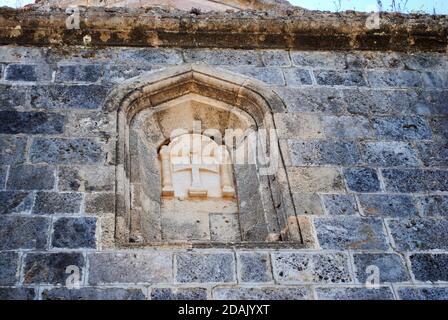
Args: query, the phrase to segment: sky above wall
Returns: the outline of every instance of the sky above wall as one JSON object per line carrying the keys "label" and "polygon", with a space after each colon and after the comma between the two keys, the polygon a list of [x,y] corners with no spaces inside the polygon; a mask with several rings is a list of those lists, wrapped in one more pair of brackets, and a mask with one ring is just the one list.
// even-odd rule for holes
{"label": "sky above wall", "polygon": [[[289,0],[292,4],[303,7],[308,9],[330,11],[343,11],[347,10],[366,11],[370,12],[375,10],[378,0]],[[443,14],[448,14],[448,0],[442,0],[379,0],[382,4],[383,10],[388,11],[415,12],[421,12]],[[27,4],[35,2],[32,0],[0,0],[0,6],[20,7]],[[394,2],[396,6],[392,6]]]}

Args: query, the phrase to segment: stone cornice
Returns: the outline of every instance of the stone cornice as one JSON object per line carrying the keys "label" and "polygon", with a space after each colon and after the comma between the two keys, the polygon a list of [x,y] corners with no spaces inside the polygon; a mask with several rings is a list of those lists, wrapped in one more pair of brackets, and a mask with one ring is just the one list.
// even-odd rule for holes
{"label": "stone cornice", "polygon": [[112,46],[203,48],[326,50],[359,50],[428,51],[447,52],[448,16],[381,14],[380,29],[369,30],[366,26],[367,14],[351,12],[339,13],[320,12],[297,9],[264,12],[252,11],[194,14],[181,11],[156,8],[147,9],[105,8],[80,8],[80,29],[67,29],[66,20],[69,15],[62,9],[38,7],[36,6],[18,10],[0,7],[0,44],[8,45],[57,46],[84,45],[101,47]]}

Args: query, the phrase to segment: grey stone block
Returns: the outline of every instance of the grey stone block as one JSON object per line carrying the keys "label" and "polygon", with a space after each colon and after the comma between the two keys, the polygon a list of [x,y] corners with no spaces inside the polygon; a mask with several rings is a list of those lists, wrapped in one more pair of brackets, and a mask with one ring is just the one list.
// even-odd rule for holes
{"label": "grey stone block", "polygon": [[[5,189],[6,180],[7,176],[8,168],[7,166],[0,166],[0,190]],[[1,212],[1,208],[0,210]]]}
{"label": "grey stone block", "polygon": [[88,166],[80,167],[64,166],[58,168],[58,190],[67,191],[95,192],[108,191],[114,191],[115,187],[115,168],[112,166]]}
{"label": "grey stone block", "polygon": [[82,277],[85,267],[85,260],[82,253],[74,252],[62,252],[58,253],[27,253],[24,260],[23,279],[24,284],[42,284],[65,285],[67,280],[72,274],[70,273],[66,273],[67,268],[74,266],[79,269],[79,281],[82,281]]}
{"label": "grey stone block", "polygon": [[35,194],[27,192],[11,191],[0,191],[0,214],[21,213],[30,213],[31,209],[33,203],[34,195]]}
{"label": "grey stone block", "polygon": [[254,78],[267,84],[276,85],[284,85],[285,83],[282,72],[280,68],[270,67],[267,68],[265,67],[239,66],[237,67],[229,67],[225,68],[235,73],[238,73],[248,77]]}
{"label": "grey stone block", "polygon": [[353,68],[378,69],[376,68],[385,69],[389,68],[394,69],[403,69],[404,65],[401,54],[396,52],[365,51],[353,53],[348,53],[345,55],[347,67],[349,68]]}
{"label": "grey stone block", "polygon": [[344,192],[345,188],[343,178],[339,171],[335,168],[323,167],[289,167],[287,170],[292,193],[328,193],[337,193]]}
{"label": "grey stone block", "polygon": [[372,87],[422,87],[422,80],[420,72],[410,71],[370,71],[366,73],[368,81]]}
{"label": "grey stone block", "polygon": [[18,271],[19,257],[18,253],[14,252],[0,252],[0,286],[6,286],[13,285],[17,282],[18,278]]}
{"label": "grey stone block", "polygon": [[417,147],[419,154],[420,159],[422,160],[425,166],[444,166],[444,167],[448,166],[448,143],[445,141],[437,142],[434,141],[426,143],[421,143],[417,144]]}
{"label": "grey stone block", "polygon": [[64,217],[56,220],[53,224],[52,246],[56,248],[68,248],[72,249],[79,248],[96,248],[96,218],[92,217],[66,218]]}
{"label": "grey stone block", "polygon": [[261,57],[262,61],[265,66],[289,66],[292,64],[291,63],[288,51],[278,50],[268,50],[264,51],[261,51]]}
{"label": "grey stone block", "polygon": [[417,219],[409,219],[391,220],[387,222],[396,246],[398,250],[403,251],[426,250],[435,250],[437,249],[444,250],[448,249],[448,238],[444,236],[448,231],[448,221],[446,220],[423,218]]}
{"label": "grey stone block", "polygon": [[295,210],[296,210],[296,214],[301,215],[321,215],[324,213],[320,199],[318,194],[314,193],[292,193]]}
{"label": "grey stone block", "polygon": [[37,214],[70,214],[79,213],[81,205],[82,199],[82,194],[76,193],[68,193],[46,192],[37,192],[33,208],[32,213]]}
{"label": "grey stone block", "polygon": [[191,253],[184,253],[182,254],[176,254],[175,258],[176,260],[176,281],[182,283],[206,283],[229,282],[235,282],[235,263],[233,254],[229,253],[213,253],[209,254]]}
{"label": "grey stone block", "polygon": [[339,253],[324,253],[320,254],[298,253],[279,252],[273,254],[273,271],[275,279],[280,283],[291,282],[318,283],[351,283],[352,281],[348,265],[348,258],[345,254]]}
{"label": "grey stone block", "polygon": [[207,300],[207,289],[203,288],[152,288],[151,293],[151,300]]}
{"label": "grey stone block", "polygon": [[381,190],[380,183],[378,177],[377,170],[370,168],[348,168],[344,170],[344,175],[349,189],[355,192],[377,192]]}
{"label": "grey stone block", "polygon": [[378,289],[373,288],[371,289],[367,288],[351,287],[340,288],[333,287],[335,288],[316,288],[316,292],[318,300],[394,300],[393,293],[389,287],[381,287]]}
{"label": "grey stone block", "polygon": [[167,64],[172,65],[181,64],[183,61],[181,52],[177,50],[172,49],[156,48],[145,48],[141,49],[127,49],[119,51],[118,56],[118,61],[131,63],[134,65],[145,64]]}
{"label": "grey stone block", "polygon": [[426,90],[421,93],[419,97],[418,102],[415,107],[415,113],[422,115],[448,115],[448,108],[446,108],[446,102],[448,99],[448,90]]}
{"label": "grey stone block", "polygon": [[356,201],[353,195],[336,194],[332,195],[322,195],[323,202],[326,209],[326,212],[330,215],[353,215],[358,214],[358,210],[357,206]]}
{"label": "grey stone block", "polygon": [[87,194],[85,201],[86,202],[85,207],[85,211],[88,213],[100,214],[101,213],[115,213],[115,193],[95,193],[93,194]]}
{"label": "grey stone block", "polygon": [[328,70],[315,70],[314,73],[318,85],[341,86],[364,86],[367,84],[361,71],[350,71],[342,70],[344,71]]}
{"label": "grey stone block", "polygon": [[312,300],[312,295],[310,290],[308,287],[300,286],[289,287],[281,286],[277,286],[273,287],[258,287],[254,288],[242,287],[217,287],[213,289],[213,299],[220,300],[269,300]]}
{"label": "grey stone block", "polygon": [[0,139],[0,164],[10,165],[22,163],[25,161],[25,156],[27,140],[25,137],[1,136]]}
{"label": "grey stone block", "polygon": [[212,65],[251,65],[258,66],[262,64],[261,59],[256,51],[249,51],[221,49],[189,49],[184,51],[185,62],[197,62],[206,63]]}
{"label": "grey stone block", "polygon": [[398,289],[398,294],[402,300],[448,300],[448,287],[402,287]]}
{"label": "grey stone block", "polygon": [[396,192],[416,192],[435,191],[448,191],[448,171],[442,170],[432,170],[410,169],[383,169],[382,173],[385,183],[387,191]]}
{"label": "grey stone block", "polygon": [[42,65],[20,64],[11,64],[6,67],[5,74],[5,79],[11,81],[50,81],[52,76],[52,72],[48,65]]}
{"label": "grey stone block", "polygon": [[56,74],[56,81],[65,82],[77,81],[84,82],[94,82],[98,81],[101,77],[103,73],[103,66],[100,64],[77,64],[75,65],[60,65]]}
{"label": "grey stone block", "polygon": [[338,117],[332,116],[323,116],[323,123],[325,135],[328,137],[330,137],[356,139],[368,138],[372,136],[372,134],[370,130],[370,126],[368,118],[360,116],[342,116]]}
{"label": "grey stone block", "polygon": [[412,269],[414,276],[417,281],[425,281],[436,282],[441,281],[448,282],[448,254],[413,254],[408,257],[410,258]]}
{"label": "grey stone block", "polygon": [[28,102],[28,88],[24,86],[16,85],[8,85],[0,84],[0,110],[10,110],[20,106],[26,106]]}
{"label": "grey stone block", "polygon": [[346,63],[344,53],[340,52],[313,52],[299,51],[297,52],[291,52],[291,58],[294,64],[299,66],[303,66],[317,68],[323,68],[346,69]]}
{"label": "grey stone block", "polygon": [[89,284],[93,285],[119,283],[170,283],[173,281],[172,270],[173,263],[172,254],[167,252],[161,252],[143,253],[139,252],[133,253],[115,252],[113,253],[93,253],[88,255],[89,263]]}
{"label": "grey stone block", "polygon": [[0,133],[7,134],[59,134],[63,132],[65,117],[62,115],[54,113],[34,112],[0,111]]}
{"label": "grey stone block", "polygon": [[423,196],[418,198],[421,211],[422,215],[431,217],[432,216],[441,216],[448,217],[448,196],[440,196],[434,195],[436,196]]}
{"label": "grey stone block", "polygon": [[289,86],[313,85],[313,82],[309,71],[305,69],[295,68],[289,68],[287,69],[283,69],[283,72],[286,80],[286,84]]}
{"label": "grey stone block", "polygon": [[239,223],[238,214],[230,214],[212,213],[209,215],[210,231],[210,236],[212,241],[230,242],[235,241],[241,241],[240,228]]}
{"label": "grey stone block", "polygon": [[4,216],[0,216],[0,250],[27,249],[36,249],[41,250],[46,248],[49,229],[50,224],[49,219],[42,217],[11,216],[8,215]]}
{"label": "grey stone block", "polygon": [[18,287],[14,288],[2,287],[4,288],[0,288],[0,300],[34,300],[36,297],[36,292],[34,288],[28,288]]}
{"label": "grey stone block", "polygon": [[33,87],[30,92],[31,106],[36,108],[51,109],[96,109],[100,107],[108,92],[109,88],[105,86],[88,84],[90,85],[52,85],[44,86],[42,85]]}
{"label": "grey stone block", "polygon": [[268,282],[273,280],[272,275],[270,257],[269,253],[262,253],[242,252],[238,254],[239,274],[239,278],[241,282],[257,283]]}
{"label": "grey stone block", "polygon": [[448,118],[438,117],[434,117],[429,121],[433,134],[434,141],[436,139],[448,139]]}
{"label": "grey stone block", "polygon": [[392,283],[397,282],[402,282],[411,281],[404,261],[399,255],[395,254],[377,253],[379,254],[354,254],[354,261],[356,269],[356,277],[360,283],[364,284],[369,276],[371,276],[371,271],[368,270],[368,267],[373,266],[377,267],[379,271],[379,279],[381,283],[388,282]]}
{"label": "grey stone block", "polygon": [[80,111],[73,111],[68,113],[65,126],[65,132],[66,136],[75,137],[93,137],[105,139],[110,138],[111,136],[116,134],[116,114],[99,111],[84,110]]}
{"label": "grey stone block", "polygon": [[348,166],[357,164],[359,160],[358,149],[355,142],[317,140],[311,141],[289,140],[288,143],[290,151],[291,161],[293,166],[316,165],[335,165]]}
{"label": "grey stone block", "polygon": [[121,300],[144,300],[146,299],[145,295],[142,291],[142,289],[126,288],[97,288],[88,287],[84,288],[76,289],[61,288],[57,288],[47,289],[43,290],[42,295],[42,300]]}
{"label": "grey stone block", "polygon": [[417,54],[410,54],[402,55],[402,60],[408,70],[413,70],[440,69],[442,67],[446,67],[446,59],[443,55],[431,53],[419,53]]}
{"label": "grey stone block", "polygon": [[431,130],[426,120],[421,117],[378,117],[372,119],[372,124],[378,138],[388,140],[422,140],[431,139],[432,135]]}
{"label": "grey stone block", "polygon": [[422,78],[424,87],[429,88],[437,88],[441,89],[446,88],[448,87],[448,73],[446,72],[425,72],[423,73],[422,74]]}
{"label": "grey stone block", "polygon": [[338,216],[340,217],[320,218],[315,218],[315,226],[318,239],[320,245],[323,249],[358,250],[387,250],[388,246],[383,228],[382,222],[380,219],[372,218],[361,218],[349,216]]}
{"label": "grey stone block", "polygon": [[53,139],[37,138],[32,143],[30,151],[30,160],[34,163],[65,164],[95,164],[104,161],[105,156],[101,144],[93,140],[85,139]]}
{"label": "grey stone block", "polygon": [[410,217],[418,215],[418,211],[416,207],[414,199],[410,196],[402,195],[378,195],[362,194],[358,196],[364,215],[368,216],[391,217]]}
{"label": "grey stone block", "polygon": [[55,181],[54,172],[54,168],[47,166],[23,165],[19,165],[10,167],[9,176],[7,183],[7,190],[48,190],[53,189]]}
{"label": "grey stone block", "polygon": [[419,166],[420,162],[417,157],[417,154],[410,144],[405,142],[366,142],[361,144],[362,161],[369,165],[373,165],[382,167],[395,166]]}

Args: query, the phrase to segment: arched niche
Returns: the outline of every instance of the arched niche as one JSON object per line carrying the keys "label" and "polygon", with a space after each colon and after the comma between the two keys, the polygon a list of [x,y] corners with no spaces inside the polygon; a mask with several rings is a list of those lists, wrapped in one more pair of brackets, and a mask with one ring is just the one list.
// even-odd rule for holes
{"label": "arched niche", "polygon": [[[264,154],[269,150],[279,150],[275,133],[274,112],[284,112],[285,108],[281,99],[261,82],[203,65],[183,65],[144,75],[127,81],[112,90],[107,99],[104,108],[110,112],[117,112],[116,185],[116,237],[120,244],[139,243],[157,245],[166,245],[161,226],[162,171],[158,155],[162,147],[168,145],[173,137],[173,131],[178,130],[183,133],[198,134],[214,137],[221,135],[226,140],[226,129],[231,129],[235,132],[263,131],[266,135],[265,145],[255,147],[257,155]],[[241,243],[276,243],[280,241],[300,243],[302,240],[281,153],[277,152],[275,160],[268,156],[258,156],[252,162],[231,164],[235,181],[241,237]],[[236,138],[236,146],[249,145],[251,140],[244,133]],[[189,245],[215,245],[210,241],[187,241]]]}

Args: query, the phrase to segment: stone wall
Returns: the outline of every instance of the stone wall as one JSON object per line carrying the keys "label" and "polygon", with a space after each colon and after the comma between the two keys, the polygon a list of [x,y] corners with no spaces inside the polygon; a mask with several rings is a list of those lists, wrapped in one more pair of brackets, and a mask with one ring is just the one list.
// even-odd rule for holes
{"label": "stone wall", "polygon": [[[448,58],[444,54],[430,53],[409,54],[372,52],[258,51],[134,48],[68,49],[2,46],[0,54],[0,299],[180,299],[248,299],[252,298],[289,299],[448,299],[448,145]],[[117,248],[114,239],[114,224],[116,115],[105,112],[102,104],[108,92],[124,80],[146,72],[192,62],[206,63],[260,80],[271,86],[284,101],[289,110],[274,115],[297,210],[316,243],[315,249],[229,249]],[[65,289],[68,265],[80,267],[81,289]],[[366,268],[372,265],[379,267],[381,283],[380,289],[366,289]]]}

